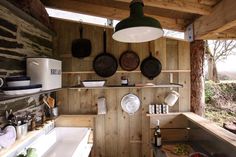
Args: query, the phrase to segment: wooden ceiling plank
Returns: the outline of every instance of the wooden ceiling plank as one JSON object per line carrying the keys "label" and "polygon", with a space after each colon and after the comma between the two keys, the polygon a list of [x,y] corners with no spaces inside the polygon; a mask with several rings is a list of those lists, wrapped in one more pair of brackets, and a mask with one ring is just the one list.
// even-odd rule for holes
{"label": "wooden ceiling plank", "polygon": [[[144,5],[146,6],[162,8],[167,9],[183,12],[192,13],[202,15],[209,15],[211,13],[212,9],[210,6],[198,3],[192,3],[187,0],[144,0]],[[130,0],[116,0],[114,1],[118,1],[130,3]]]}
{"label": "wooden ceiling plank", "polygon": [[[56,0],[58,1],[51,0],[47,0],[45,3],[46,6],[52,8],[57,9],[74,12],[80,13],[97,16],[114,19],[120,20],[128,17],[129,15],[129,10],[120,9],[116,8],[109,7],[107,6],[97,5],[89,3],[82,2],[74,0],[67,0],[65,3],[65,0]],[[186,22],[182,19],[176,19],[165,17],[153,15],[147,15],[153,17],[159,20],[163,28],[168,29],[180,31],[184,31],[184,26],[185,28]]]}
{"label": "wooden ceiling plank", "polygon": [[206,5],[211,7],[218,3],[218,2],[222,0],[186,0],[191,3],[196,3]]}
{"label": "wooden ceiling plank", "polygon": [[214,34],[215,34],[215,36],[220,33],[235,26],[236,26],[236,5],[235,0],[224,0],[219,3],[219,4],[215,6],[213,12],[209,15],[202,16],[194,21],[194,29],[195,39],[205,39]]}

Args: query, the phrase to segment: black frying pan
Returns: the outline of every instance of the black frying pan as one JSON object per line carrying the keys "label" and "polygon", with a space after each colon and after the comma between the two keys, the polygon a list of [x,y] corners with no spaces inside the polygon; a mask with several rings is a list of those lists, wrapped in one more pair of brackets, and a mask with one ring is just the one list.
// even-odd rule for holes
{"label": "black frying pan", "polygon": [[149,45],[149,53],[150,53],[149,57],[145,58],[142,62],[140,68],[142,74],[146,77],[151,80],[157,76],[161,73],[162,67],[161,63],[157,58],[153,57],[151,52],[150,49],[150,42]]}
{"label": "black frying pan", "polygon": [[86,39],[83,38],[83,28],[81,24],[80,31],[80,39],[76,39],[72,41],[72,48],[71,46],[72,56],[74,57],[81,58],[88,57],[91,53],[91,44],[90,40]]}
{"label": "black frying pan", "polygon": [[118,65],[116,58],[111,54],[107,52],[106,51],[106,32],[104,29],[103,36],[103,44],[104,52],[103,52],[96,56],[93,62],[93,67],[95,71],[99,76],[104,77],[109,77],[113,75],[116,72]]}
{"label": "black frying pan", "polygon": [[119,63],[122,69],[125,70],[130,71],[135,70],[138,66],[140,62],[139,56],[133,51],[131,50],[130,45],[129,43],[128,45],[128,50],[122,53],[119,59]]}

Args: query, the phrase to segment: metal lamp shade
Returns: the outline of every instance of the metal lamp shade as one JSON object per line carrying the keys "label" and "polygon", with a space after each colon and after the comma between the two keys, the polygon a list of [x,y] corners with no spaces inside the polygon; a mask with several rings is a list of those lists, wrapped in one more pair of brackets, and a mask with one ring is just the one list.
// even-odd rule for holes
{"label": "metal lamp shade", "polygon": [[163,36],[164,32],[162,29],[161,24],[155,19],[151,17],[145,16],[144,17],[143,10],[143,3],[139,1],[132,1],[130,5],[130,17],[127,18],[121,21],[117,24],[115,28],[115,32],[112,37],[115,41],[116,40],[120,42],[131,43],[136,43],[145,42],[149,41],[154,40]]}

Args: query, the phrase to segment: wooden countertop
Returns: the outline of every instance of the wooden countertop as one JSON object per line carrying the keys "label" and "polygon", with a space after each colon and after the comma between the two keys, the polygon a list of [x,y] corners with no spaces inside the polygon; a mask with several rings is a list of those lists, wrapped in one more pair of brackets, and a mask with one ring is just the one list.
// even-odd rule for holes
{"label": "wooden countertop", "polygon": [[13,145],[12,145],[8,148],[6,148],[0,149],[0,156],[2,157],[15,156],[22,150],[30,144],[35,140],[41,135],[45,133],[46,131],[47,133],[47,127],[53,123],[55,122],[53,121],[48,121],[43,127],[38,129],[39,130],[30,131],[23,137],[21,139],[17,139]]}
{"label": "wooden countertop", "polygon": [[218,126],[214,123],[206,119],[191,112],[184,112],[180,114],[182,114],[188,118],[191,121],[196,124],[201,128],[206,131],[209,132],[219,139],[220,139],[230,144],[236,148],[236,134],[234,134],[230,132],[219,126]]}

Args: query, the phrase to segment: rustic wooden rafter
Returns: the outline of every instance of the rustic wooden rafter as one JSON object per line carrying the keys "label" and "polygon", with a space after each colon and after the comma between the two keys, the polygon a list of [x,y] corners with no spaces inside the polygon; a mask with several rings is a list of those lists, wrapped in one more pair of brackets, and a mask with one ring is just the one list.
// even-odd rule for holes
{"label": "rustic wooden rafter", "polygon": [[[108,18],[120,20],[125,18],[129,16],[129,8],[124,9],[124,5],[120,7],[122,8],[109,6],[103,5],[106,3],[90,3],[90,1],[86,1],[88,2],[77,0],[78,1],[72,0],[67,0],[65,3],[65,0],[60,0],[56,1],[52,0],[48,0],[44,2],[47,7],[58,9],[70,11],[87,14],[90,15],[99,16]],[[172,18],[155,15],[146,14],[159,20],[164,28],[169,29],[181,31],[184,31],[185,26],[190,22],[180,18]]]}
{"label": "rustic wooden rafter", "polygon": [[228,34],[223,32],[226,31],[231,28],[236,27],[236,5],[235,0],[222,0],[219,4],[215,6],[213,12],[209,15],[202,16],[196,20],[195,19],[194,25],[194,29],[195,39],[208,39],[213,37],[217,38],[223,38],[224,36],[228,38],[227,36],[232,36],[229,38],[233,38],[231,37],[235,35],[231,33],[227,35]]}
{"label": "rustic wooden rafter", "polygon": [[[182,12],[192,13],[202,15],[207,15],[211,13],[212,9],[210,6],[198,3],[189,2],[189,0],[145,0],[144,1],[145,6],[149,6],[161,8],[167,9],[174,10]],[[130,3],[130,0],[117,0],[115,1],[120,1]]]}
{"label": "rustic wooden rafter", "polygon": [[[149,16],[153,17],[159,20],[163,28],[168,29],[179,31],[185,31],[187,25],[193,22],[194,24],[194,31],[195,39],[228,39],[226,38],[235,39],[235,33],[229,33],[226,31],[236,26],[236,12],[234,8],[236,8],[236,3],[232,0],[225,0],[227,1],[219,0],[143,0],[145,5],[145,14]],[[56,1],[52,0],[44,0],[45,4],[47,7],[64,10],[80,13],[114,19],[120,20],[125,18],[129,16],[129,5],[132,0],[99,0],[95,1],[91,0],[60,0]]]}

